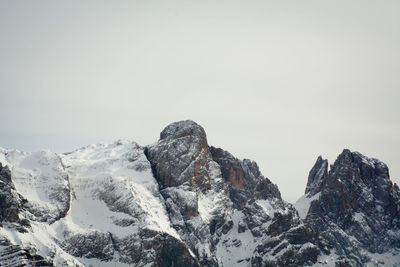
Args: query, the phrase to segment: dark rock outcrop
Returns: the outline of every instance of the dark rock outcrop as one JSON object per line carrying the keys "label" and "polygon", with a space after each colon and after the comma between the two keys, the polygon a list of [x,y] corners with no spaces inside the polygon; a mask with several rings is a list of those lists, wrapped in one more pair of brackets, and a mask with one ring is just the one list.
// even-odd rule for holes
{"label": "dark rock outcrop", "polygon": [[328,161],[323,159],[319,155],[315,164],[311,170],[310,171],[308,178],[307,186],[306,187],[305,194],[312,196],[316,194],[321,191],[323,182],[326,178],[328,174]]}
{"label": "dark rock outcrop", "polygon": [[40,255],[36,254],[35,250],[31,248],[24,248],[19,245],[13,245],[9,240],[5,239],[0,236],[0,266],[16,266],[49,267],[53,267],[54,263],[46,259]]}
{"label": "dark rock outcrop", "polygon": [[[199,197],[210,192],[227,194],[227,186],[213,178],[220,173],[218,167],[213,161],[210,154],[205,131],[202,127],[192,121],[181,121],[169,125],[160,133],[160,139],[156,144],[146,147],[145,153],[151,165],[155,177],[159,184],[161,193],[164,198],[168,214],[174,227],[203,264],[206,262],[211,265],[216,265],[215,254],[211,251],[202,251],[203,244],[208,244],[212,243],[211,228],[205,220],[200,216],[199,207]],[[224,210],[218,215],[223,216]]]}
{"label": "dark rock outcrop", "polygon": [[167,267],[171,266],[182,267],[196,267],[200,266],[199,262],[190,253],[187,247],[176,239],[168,235],[164,234],[159,237],[154,243],[154,247],[156,251],[156,258],[154,262],[154,266]]}
{"label": "dark rock outcrop", "polygon": [[252,198],[263,199],[272,199],[274,198],[281,199],[281,196],[277,186],[272,183],[269,179],[264,177],[259,170],[257,163],[248,159],[240,160],[236,158],[228,152],[221,149],[220,148],[210,147],[210,150],[213,160],[218,163],[221,169],[222,177],[229,183],[230,197],[236,208],[240,209],[243,208],[247,201]]}
{"label": "dark rock outcrop", "polygon": [[397,185],[390,181],[388,168],[384,163],[376,159],[367,158],[359,153],[345,149],[338,157],[328,174],[327,170],[327,162],[318,157],[317,162],[310,173],[306,193],[313,194],[320,193],[319,198],[311,203],[306,222],[315,230],[321,232],[324,237],[334,245],[339,254],[347,257],[350,264],[361,266],[371,259],[363,253],[363,248],[372,253],[381,253],[388,252],[394,249],[400,249],[400,191]]}
{"label": "dark rock outcrop", "polygon": [[22,208],[21,199],[19,195],[16,190],[11,178],[11,173],[8,167],[4,166],[0,162],[0,226],[2,222],[9,222],[14,223],[20,221],[19,213]]}
{"label": "dark rock outcrop", "polygon": [[204,129],[193,121],[181,121],[169,125],[161,132],[159,141],[156,145],[147,147],[145,153],[151,163],[154,174],[160,185],[160,189],[164,189],[170,187],[174,187],[182,185],[195,186],[205,191],[210,188],[210,178],[208,174],[208,147],[206,135]]}
{"label": "dark rock outcrop", "polygon": [[112,259],[114,252],[113,242],[110,234],[104,233],[97,231],[90,231],[92,232],[81,234],[72,234],[66,237],[63,245],[63,249],[72,255],[77,257],[94,258],[99,259],[103,261],[110,259]]}

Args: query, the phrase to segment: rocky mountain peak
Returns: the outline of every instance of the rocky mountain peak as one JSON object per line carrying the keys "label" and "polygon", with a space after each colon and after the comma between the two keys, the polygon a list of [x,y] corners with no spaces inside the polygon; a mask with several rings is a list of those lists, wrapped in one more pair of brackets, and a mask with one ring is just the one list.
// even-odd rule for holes
{"label": "rocky mountain peak", "polygon": [[59,154],[48,151],[31,153],[0,148],[0,265],[11,266],[118,266],[123,265],[146,266],[236,266],[240,267],[261,266],[396,266],[400,263],[400,189],[390,181],[388,167],[382,162],[345,149],[328,171],[328,161],[319,156],[310,172],[305,195],[294,206],[282,199],[278,187],[262,174],[257,164],[249,159],[239,159],[225,150],[208,145],[205,130],[195,122],[189,120],[172,123],[163,129],[157,142],[144,147],[130,141],[119,141],[108,144],[94,144],[66,154]]}
{"label": "rocky mountain peak", "polygon": [[180,121],[172,123],[165,127],[160,134],[160,140],[167,139],[165,138],[170,138],[175,139],[188,136],[194,136],[206,141],[206,134],[204,128],[199,125],[193,121],[191,120],[183,120],[185,121]]}
{"label": "rocky mountain peak", "polygon": [[345,148],[338,157],[327,174],[327,162],[319,158],[310,173],[306,193],[319,197],[311,201],[306,220],[314,229],[321,232],[335,247],[339,254],[347,255],[351,254],[355,255],[354,259],[348,261],[349,265],[361,266],[370,259],[360,252],[363,248],[372,253],[381,253],[400,248],[400,235],[394,234],[400,230],[400,192],[397,186],[390,181],[388,166],[377,159],[367,157],[358,152],[353,152]]}
{"label": "rocky mountain peak", "polygon": [[305,192],[305,194],[310,194],[308,195],[312,196],[318,193],[321,189],[322,184],[328,174],[328,161],[320,156],[319,155],[316,162],[311,170],[310,170],[308,178],[307,186]]}
{"label": "rocky mountain peak", "polygon": [[195,184],[205,190],[209,187],[209,176],[207,173],[208,165],[207,163],[209,155],[206,134],[203,128],[196,123],[190,120],[186,120],[173,123],[164,128],[160,135],[160,140],[155,144],[146,147],[145,153],[151,164],[155,176],[162,188],[183,185],[191,186]]}
{"label": "rocky mountain peak", "polygon": [[[162,131],[158,142],[146,147],[145,153],[152,167],[153,173],[160,186],[160,192],[165,201],[167,211],[173,226],[196,256],[203,266],[219,265],[222,261],[224,266],[238,266],[261,265],[273,255],[279,251],[283,256],[271,261],[276,265],[294,266],[301,265],[308,261],[313,262],[325,247],[319,240],[317,235],[301,223],[294,208],[282,200],[278,187],[262,175],[256,163],[248,159],[240,160],[228,152],[222,149],[208,146],[204,129],[193,121],[184,121],[171,124]],[[293,230],[290,241],[285,241],[286,236],[285,231]],[[309,252],[314,256],[310,261],[306,256]],[[253,255],[253,251],[258,251],[257,255]],[[268,244],[263,241],[268,239]],[[308,243],[313,243],[310,248]]]}
{"label": "rocky mountain peak", "polygon": [[355,181],[360,181],[360,179],[367,184],[371,184],[374,181],[378,179],[390,180],[389,175],[389,171],[387,165],[379,160],[374,158],[369,158],[365,156],[358,152],[352,152],[348,149],[344,149],[342,153],[338,157],[332,167],[332,172],[337,174],[342,178],[353,178],[357,180]]}
{"label": "rocky mountain peak", "polygon": [[[330,196],[329,200],[331,205],[327,205],[327,209],[337,209],[334,213],[343,215],[353,211],[366,210],[371,209],[371,205],[383,204],[389,201],[391,193],[396,186],[390,181],[389,172],[387,165],[377,159],[367,157],[358,152],[352,152],[345,148],[342,153],[337,157],[328,174],[327,169],[328,162],[319,157],[316,163],[310,172],[306,193],[316,194],[321,193],[322,197],[328,195]],[[335,219],[340,218],[336,216]]]}

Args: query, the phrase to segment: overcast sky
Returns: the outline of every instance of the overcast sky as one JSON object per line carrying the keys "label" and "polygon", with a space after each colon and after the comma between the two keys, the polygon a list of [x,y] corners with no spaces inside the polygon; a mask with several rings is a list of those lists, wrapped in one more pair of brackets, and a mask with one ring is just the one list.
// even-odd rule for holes
{"label": "overcast sky", "polygon": [[285,199],[292,202],[304,193],[308,174],[318,155],[328,158],[331,164],[344,147],[358,151],[368,156],[378,158],[388,164],[393,181],[400,183],[400,1],[336,1],[75,1],[10,1],[0,1],[0,146],[30,151],[47,148],[59,152],[66,152],[87,144],[124,138],[146,145],[156,141],[161,130],[169,123],[184,119],[192,119],[204,127],[207,133],[209,144],[224,148],[239,158],[249,158],[256,161],[265,175],[278,185]]}

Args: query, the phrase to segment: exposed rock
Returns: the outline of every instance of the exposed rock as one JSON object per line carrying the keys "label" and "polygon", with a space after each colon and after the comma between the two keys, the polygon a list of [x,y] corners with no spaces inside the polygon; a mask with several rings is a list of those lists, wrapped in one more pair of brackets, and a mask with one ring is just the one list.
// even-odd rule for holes
{"label": "exposed rock", "polygon": [[243,233],[246,231],[246,227],[247,228],[245,224],[241,223],[239,223],[238,228],[238,233]]}
{"label": "exposed rock", "polygon": [[120,255],[120,261],[127,264],[132,264],[136,266],[144,266],[148,264],[151,264],[155,266],[199,266],[199,262],[190,252],[187,246],[183,242],[168,234],[144,229],[137,235],[133,234],[122,239],[115,237],[113,239],[115,249]]}
{"label": "exposed rock", "polygon": [[70,206],[70,194],[69,179],[59,156],[55,153],[48,151],[42,151],[31,153],[26,153],[16,150],[11,150],[6,153],[7,160],[13,162],[12,167],[17,171],[13,171],[12,179],[16,188],[21,188],[19,194],[22,195],[20,203],[24,210],[23,217],[32,221],[36,221],[52,223],[66,216]]}
{"label": "exposed rock", "polygon": [[200,266],[199,262],[192,256],[187,248],[180,242],[174,238],[168,235],[163,234],[157,241],[155,245],[158,245],[158,247],[155,247],[156,253],[156,258],[154,262],[154,266],[167,267],[171,266],[182,267],[195,267]]}
{"label": "exposed rock", "polygon": [[65,239],[65,243],[63,246],[64,250],[72,255],[77,257],[96,258],[102,261],[109,260],[113,258],[114,250],[113,246],[113,242],[111,238],[111,235],[107,233],[103,233],[99,231],[89,231],[91,232],[79,234],[79,233],[69,235]]}
{"label": "exposed rock", "polygon": [[281,199],[280,193],[276,185],[272,184],[270,180],[264,177],[259,170],[258,165],[253,161],[246,159],[242,161],[232,156],[230,153],[219,148],[210,147],[210,150],[213,160],[219,164],[221,169],[222,177],[229,182],[230,196],[231,199],[235,205],[235,207],[239,209],[243,208],[247,201],[254,197],[260,199],[276,198]]}
{"label": "exposed rock", "polygon": [[54,265],[52,261],[49,261],[40,255],[36,254],[32,251],[28,249],[20,247],[19,245],[15,245],[7,244],[9,245],[0,244],[0,260],[1,266],[16,266],[49,267],[53,267]]}
{"label": "exposed rock", "polygon": [[310,171],[308,178],[307,186],[305,192],[305,194],[312,196],[316,194],[321,191],[321,189],[323,182],[326,178],[328,174],[328,161],[323,159],[319,155],[315,164],[311,170]]}
{"label": "exposed rock", "polygon": [[384,163],[376,159],[367,158],[359,153],[345,149],[338,157],[328,174],[326,170],[327,162],[318,158],[317,162],[311,171],[306,192],[313,194],[320,193],[319,198],[311,203],[306,220],[315,230],[322,232],[324,237],[332,243],[340,254],[351,257],[346,261],[354,265],[362,265],[371,258],[364,256],[362,248],[372,253],[382,253],[391,251],[395,249],[400,249],[400,192],[397,186],[390,181],[388,168]]}
{"label": "exposed rock", "polygon": [[222,232],[223,234],[227,234],[233,227],[234,223],[233,225],[233,221],[230,220],[222,226]]}
{"label": "exposed rock", "polygon": [[161,132],[159,141],[144,148],[132,141],[120,140],[113,143],[91,145],[63,155],[45,151],[30,153],[0,148],[0,265],[39,266],[116,266],[125,264],[135,266],[312,266],[327,266],[400,265],[400,189],[390,181],[387,165],[377,160],[368,158],[356,152],[344,150],[328,173],[328,162],[320,157],[310,172],[305,195],[298,207],[304,207],[300,212],[283,200],[276,185],[262,175],[256,163],[247,159],[239,160],[228,152],[208,145],[205,130],[193,121],[181,121],[169,125]]}
{"label": "exposed rock", "polygon": [[19,213],[21,208],[21,203],[20,198],[11,179],[11,172],[7,166],[4,167],[0,162],[0,224],[5,221],[10,222],[15,222],[19,221]]}
{"label": "exposed rock", "polygon": [[[153,173],[160,186],[160,191],[165,200],[167,211],[174,227],[201,261],[216,266],[215,254],[210,249],[213,240],[211,232],[215,233],[215,225],[210,227],[209,223],[216,216],[223,217],[229,204],[224,200],[228,198],[228,190],[220,175],[220,168],[211,158],[204,129],[193,121],[180,121],[167,126],[160,134],[160,139],[156,144],[146,147],[145,153],[152,166]],[[206,196],[213,197],[219,196],[216,200],[220,202],[211,207],[203,207],[203,200]]]}
{"label": "exposed rock", "polygon": [[208,151],[208,146],[206,136],[204,129],[193,121],[182,121],[168,125],[161,133],[159,143],[147,147],[145,151],[146,155],[151,163],[154,174],[160,185],[161,189],[183,185],[191,186],[195,186],[204,191],[210,188],[210,178],[208,172],[209,164]]}

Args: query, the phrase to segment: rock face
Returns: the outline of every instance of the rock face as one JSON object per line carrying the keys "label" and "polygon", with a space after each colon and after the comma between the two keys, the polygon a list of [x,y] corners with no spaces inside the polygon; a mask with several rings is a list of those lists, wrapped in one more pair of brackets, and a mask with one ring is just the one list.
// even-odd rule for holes
{"label": "rock face", "polygon": [[44,266],[51,267],[49,266],[54,266],[53,262],[46,260],[42,256],[35,254],[34,250],[21,248],[21,246],[12,244],[6,239],[0,241],[0,260],[1,266],[31,266],[35,267]]}
{"label": "rock face", "polygon": [[399,188],[390,181],[387,166],[378,160],[365,157],[356,152],[344,151],[328,172],[328,162],[320,157],[310,172],[305,194],[294,206],[282,200],[278,187],[262,175],[256,163],[248,159],[240,160],[224,150],[209,145],[204,128],[192,121],[182,121],[168,125],[161,133],[157,143],[144,147],[130,141],[120,140],[113,143],[90,145],[66,154],[58,154],[47,151],[29,153],[0,148],[0,265],[11,266],[223,266],[324,266],[400,265],[400,235],[400,197]]}
{"label": "rock face", "polygon": [[0,161],[0,222],[15,222],[19,221],[19,211],[22,207],[21,206],[21,201],[19,196],[15,189],[15,187],[11,179],[11,172],[7,166],[3,167]]}
{"label": "rock face", "polygon": [[315,164],[309,173],[307,185],[305,192],[308,195],[313,196],[320,192],[322,188],[323,183],[328,175],[328,162],[327,160],[323,160],[321,156],[319,156]]}
{"label": "rock face", "polygon": [[205,191],[210,188],[210,178],[208,175],[208,147],[205,130],[202,127],[191,121],[181,121],[168,126],[161,132],[159,141],[156,145],[148,147],[145,152],[152,165],[153,171],[162,189],[170,187],[175,187],[183,185],[196,186],[203,191]]}
{"label": "rock face", "polygon": [[362,266],[373,260],[373,254],[392,253],[400,259],[398,252],[400,248],[400,192],[398,186],[390,181],[388,168],[384,163],[376,159],[367,158],[359,153],[345,149],[338,157],[328,173],[327,168],[327,161],[319,158],[310,173],[306,194],[311,198],[318,195],[310,204],[306,219],[306,223],[319,232],[333,245],[338,253],[342,257],[344,262],[352,266]]}
{"label": "rock face", "polygon": [[213,160],[218,163],[221,169],[221,176],[228,182],[230,199],[234,203],[235,207],[239,209],[245,205],[249,199],[253,198],[262,199],[274,198],[281,199],[280,193],[276,185],[272,184],[270,180],[262,175],[259,170],[257,163],[248,159],[240,160],[234,157],[230,153],[219,148],[211,147],[210,150]]}
{"label": "rock face", "polygon": [[[283,201],[276,185],[262,175],[256,163],[248,159],[240,160],[236,158],[228,152],[219,148],[211,147],[210,151],[214,160],[220,165],[222,176],[229,186],[229,195],[235,209],[234,215],[240,216],[237,228],[237,233],[242,233],[248,230],[251,235],[251,239],[254,246],[253,251],[248,254],[247,259],[250,265],[255,266],[296,266],[309,265],[315,263],[318,257],[328,252],[327,244],[319,237],[319,235],[301,221],[292,205]],[[229,262],[234,265],[239,262]]]}
{"label": "rock face", "polygon": [[[206,135],[202,127],[191,121],[184,121],[170,124],[162,131],[158,142],[146,148],[145,153],[151,164],[154,175],[159,184],[161,193],[165,200],[167,210],[173,226],[199,259],[203,266],[225,265],[232,266],[262,266],[266,264],[293,266],[314,263],[326,245],[319,239],[318,235],[300,221],[294,208],[282,200],[278,188],[261,174],[256,163],[247,159],[241,161],[222,149],[208,146]],[[312,253],[313,257],[304,256]]]}
{"label": "rock face", "polygon": [[[11,171],[7,166],[3,166],[0,161],[0,228],[9,228],[12,232],[25,233],[30,226],[29,220],[20,217],[20,213],[24,211],[23,204],[27,202],[22,196],[17,193],[16,189],[11,177]],[[24,248],[18,245],[12,243],[4,236],[0,235],[0,265],[11,266],[53,266],[53,262],[47,260],[41,256],[36,254],[35,250],[31,248]]]}
{"label": "rock face", "polygon": [[[216,214],[224,218],[224,213],[230,208],[227,199],[227,186],[220,177],[220,171],[217,164],[212,161],[204,129],[193,121],[181,121],[168,126],[160,133],[160,139],[156,144],[146,147],[145,153],[151,165],[155,177],[159,184],[160,192],[164,199],[169,217],[173,226],[203,264],[216,265],[217,261],[212,247],[214,243],[208,223]],[[215,200],[213,208],[209,206],[211,198]]]}

